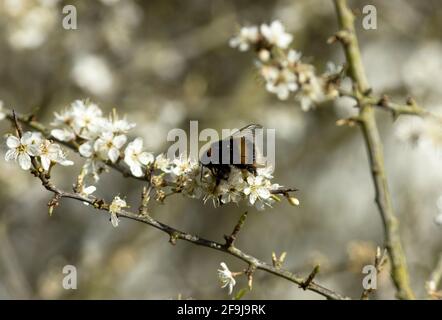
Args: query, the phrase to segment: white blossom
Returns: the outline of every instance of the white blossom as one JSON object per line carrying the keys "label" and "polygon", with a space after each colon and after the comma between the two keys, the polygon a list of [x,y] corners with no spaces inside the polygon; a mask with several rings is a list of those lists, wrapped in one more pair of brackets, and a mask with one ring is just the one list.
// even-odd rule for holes
{"label": "white blossom", "polygon": [[135,123],[131,123],[125,118],[120,119],[114,109],[112,116],[111,116],[103,122],[103,131],[108,131],[114,133],[115,135],[119,135],[128,133],[131,129],[135,127],[136,125]]}
{"label": "white blossom", "polygon": [[52,162],[53,163],[58,163],[64,166],[68,166],[73,165],[73,161],[67,160],[64,152],[59,145],[51,142],[45,139],[40,143],[39,148],[39,155],[43,169],[48,170]]}
{"label": "white blossom", "polygon": [[172,167],[171,171],[174,175],[179,176],[190,172],[196,167],[194,166],[198,166],[198,163],[194,161],[189,158],[182,156],[178,158],[175,158],[172,162]]}
{"label": "white blossom", "polygon": [[165,156],[164,154],[160,154],[156,157],[154,165],[155,170],[156,169],[158,169],[166,173],[171,171],[171,167],[172,163],[170,159]]}
{"label": "white blossom", "polygon": [[119,219],[117,215],[121,210],[123,208],[127,207],[126,201],[122,199],[118,196],[116,196],[109,207],[109,211],[111,215],[111,222],[113,226],[114,227],[118,227],[119,223]]}
{"label": "white blossom", "polygon": [[142,168],[148,165],[154,161],[154,156],[150,153],[142,151],[143,147],[143,141],[141,138],[137,138],[128,144],[125,150],[125,155],[124,159],[125,163],[129,166],[131,171],[134,176],[139,177],[143,176],[143,172]]}
{"label": "white blossom", "polygon": [[103,123],[102,112],[100,108],[95,104],[90,102],[86,102],[79,100],[75,100],[71,105],[73,117],[73,121],[72,125],[76,133],[81,136],[85,138],[89,138],[94,136],[101,131],[101,127]]}
{"label": "white blossom", "polygon": [[234,286],[236,285],[236,281],[232,273],[224,262],[220,262],[221,269],[218,269],[218,276],[220,283],[221,281],[222,288],[228,287],[229,295],[231,295],[233,291]]}
{"label": "white blossom", "polygon": [[103,132],[100,136],[94,143],[94,150],[105,160],[110,159],[113,164],[119,159],[120,155],[120,150],[126,142],[127,139],[125,135],[119,135],[115,136],[112,132]]}
{"label": "white blossom", "polygon": [[221,203],[225,204],[230,202],[237,203],[242,199],[244,194],[243,191],[246,185],[243,176],[242,171],[236,168],[232,167],[231,171],[227,180],[222,180],[218,186],[218,191],[220,195],[221,199],[220,198]]}
{"label": "white blossom", "polygon": [[266,179],[262,176],[257,176],[249,175],[247,178],[247,185],[244,190],[244,194],[249,197],[249,203],[254,206],[259,210],[263,210],[265,204],[270,205],[271,194],[270,190],[272,186],[271,187],[270,181]]}
{"label": "white blossom", "polygon": [[32,164],[31,161],[31,156],[39,156],[39,150],[38,146],[41,139],[39,135],[31,132],[27,132],[19,139],[18,137],[10,135],[7,139],[6,144],[9,149],[6,153],[5,158],[6,161],[14,160],[18,162],[20,166],[23,170],[29,170]]}
{"label": "white blossom", "polygon": [[55,119],[51,122],[51,125],[56,126],[66,125],[70,126],[73,124],[74,118],[74,114],[72,110],[74,105],[81,102],[76,102],[80,100],[76,100],[75,102],[71,104],[71,109],[65,109],[61,112],[54,112]]}
{"label": "white blossom", "polygon": [[284,69],[280,70],[273,68],[267,76],[267,80],[266,87],[267,91],[276,94],[280,100],[286,100],[289,96],[290,92],[294,92],[299,88],[296,82],[296,78],[295,74],[288,69]]}
{"label": "white blossom", "polygon": [[249,27],[242,27],[240,30],[239,34],[231,39],[229,43],[232,48],[237,48],[241,51],[247,51],[250,47],[250,45],[255,43],[258,41],[259,37],[259,32],[257,27],[256,26],[253,26]]}
{"label": "white blossom", "polygon": [[260,28],[261,33],[268,42],[282,49],[287,49],[291,42],[292,42],[293,36],[285,31],[284,27],[280,21],[276,20],[269,25],[263,23]]}

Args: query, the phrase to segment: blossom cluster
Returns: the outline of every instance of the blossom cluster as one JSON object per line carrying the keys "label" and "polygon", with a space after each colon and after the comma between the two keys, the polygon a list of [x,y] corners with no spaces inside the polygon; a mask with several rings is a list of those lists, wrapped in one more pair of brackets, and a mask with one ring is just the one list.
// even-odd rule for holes
{"label": "blossom cluster", "polygon": [[321,76],[316,76],[314,67],[301,61],[301,53],[290,48],[289,47],[293,39],[292,35],[286,32],[284,27],[280,21],[276,20],[269,25],[265,23],[259,26],[250,26],[241,28],[238,34],[230,40],[230,46],[239,49],[239,51],[247,51],[253,48],[257,54],[256,64],[262,77],[265,81],[267,91],[276,95],[279,99],[284,100],[288,99],[291,94],[300,102],[303,110],[307,111],[313,106],[329,98],[336,97],[338,93],[334,85],[339,76],[341,69],[333,66]]}
{"label": "blossom cluster", "polygon": [[104,170],[103,162],[116,163],[124,158],[124,162],[128,165],[133,175],[139,177],[144,175],[143,169],[149,164],[153,162],[154,158],[152,154],[147,152],[142,151],[143,147],[143,142],[141,138],[137,138],[126,145],[127,141],[127,133],[136,125],[129,122],[124,118],[120,118],[115,111],[108,117],[103,116],[103,112],[96,104],[89,101],[77,100],[61,113],[55,113],[55,118],[51,125],[58,127],[51,131],[51,135],[58,140],[68,142],[72,141],[79,142],[78,152],[87,159],[84,168],[86,175],[93,176],[96,182],[99,177],[99,173]]}
{"label": "blossom cluster", "polygon": [[[142,138],[138,137],[128,143],[127,133],[136,125],[123,118],[119,118],[115,111],[108,117],[104,117],[101,109],[95,104],[89,101],[83,101],[77,100],[61,113],[55,113],[55,118],[52,125],[57,127],[51,131],[51,135],[58,140],[68,142],[76,142],[80,154],[87,159],[83,169],[84,175],[95,177],[95,183],[99,179],[99,174],[105,170],[105,164],[115,164],[123,161],[129,168],[132,175],[139,178],[143,177],[150,180],[155,192],[155,199],[162,202],[170,192],[179,193],[191,198],[201,199],[205,201],[211,200],[215,206],[230,203],[237,203],[242,200],[246,200],[260,210],[272,205],[277,197],[271,192],[281,186],[272,182],[271,167],[258,169],[256,175],[246,170],[242,170],[232,166],[228,178],[219,180],[214,176],[210,170],[204,167],[197,161],[183,156],[173,159],[167,158],[163,153],[155,157],[152,153],[144,151]],[[91,191],[88,186],[85,191]]]}
{"label": "blossom cluster", "polygon": [[[66,144],[77,150],[82,157],[86,158],[75,191],[88,198],[94,192],[101,173],[106,171],[108,165],[127,166],[132,176],[146,180],[151,185],[156,201],[163,202],[168,195],[180,193],[186,197],[210,201],[216,206],[244,201],[260,210],[270,206],[279,199],[277,195],[280,185],[272,182],[272,167],[259,168],[253,173],[245,169],[240,169],[232,165],[227,178],[220,179],[197,160],[191,159],[183,155],[171,160],[164,154],[155,155],[143,149],[143,139],[138,137],[128,142],[128,133],[135,125],[124,118],[120,118],[114,110],[109,117],[103,116],[103,112],[94,102],[77,100],[62,112],[56,112],[51,133],[53,139]],[[59,144],[46,139],[39,132],[25,132],[21,138],[10,136],[7,140],[7,145],[10,149],[5,156],[7,160],[16,160],[23,169],[30,170],[32,157],[38,158],[44,170],[49,170],[52,164],[73,165],[72,161],[67,160]],[[117,212],[127,204],[117,196],[112,203],[111,218],[113,226],[118,226]],[[297,199],[290,197],[290,203],[297,205]],[[92,176],[92,183],[88,182]]]}
{"label": "blossom cluster", "polygon": [[5,159],[7,161],[15,160],[23,170],[29,170],[32,165],[32,158],[36,159],[40,162],[41,166],[45,171],[49,171],[52,165],[57,163],[64,166],[74,165],[72,161],[66,159],[66,155],[59,144],[54,143],[46,139],[38,132],[32,132],[28,131],[23,134],[23,136],[19,137],[12,135],[8,136],[6,143],[9,150],[6,152]]}
{"label": "blossom cluster", "polygon": [[153,165],[153,170],[152,183],[156,187],[158,200],[163,200],[166,194],[162,187],[172,188],[172,192],[181,193],[186,196],[192,198],[203,199],[205,203],[210,199],[215,206],[231,203],[238,203],[242,200],[247,200],[249,205],[255,206],[258,210],[262,210],[267,206],[271,206],[278,198],[271,192],[280,188],[279,184],[272,183],[271,167],[259,168],[255,174],[248,171],[231,166],[230,172],[227,179],[217,180],[210,170],[202,166],[196,161],[183,157],[170,160],[163,155],[158,155]]}

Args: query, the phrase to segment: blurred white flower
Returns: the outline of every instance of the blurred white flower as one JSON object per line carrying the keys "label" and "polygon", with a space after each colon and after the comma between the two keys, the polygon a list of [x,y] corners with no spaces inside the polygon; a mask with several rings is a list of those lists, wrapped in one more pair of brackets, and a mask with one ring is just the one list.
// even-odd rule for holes
{"label": "blurred white flower", "polygon": [[32,132],[25,132],[20,140],[18,137],[10,135],[7,139],[6,144],[9,149],[5,155],[5,160],[8,161],[13,160],[18,162],[20,166],[23,170],[29,170],[31,167],[31,156],[39,156],[39,150],[38,145],[40,141],[40,137]]}
{"label": "blurred white flower", "polygon": [[57,9],[41,6],[35,6],[29,9],[21,11],[19,16],[15,18],[13,22],[8,27],[9,31],[8,38],[9,42],[13,48],[17,50],[28,49],[34,49],[42,45],[47,39],[56,21],[57,15]]}
{"label": "blurred white flower", "polygon": [[292,66],[299,61],[300,61],[301,57],[302,57],[302,53],[298,51],[291,49],[288,52],[286,61],[284,62],[282,62],[286,64],[286,66]]}
{"label": "blurred white flower", "polygon": [[119,219],[117,215],[121,210],[123,208],[127,207],[127,205],[126,201],[122,199],[118,196],[116,196],[109,207],[109,211],[111,215],[111,222],[114,227],[117,227],[119,224]]}
{"label": "blurred white flower", "polygon": [[0,100],[0,120],[1,120],[5,119],[6,115],[3,111],[3,107],[4,105],[3,101]]}
{"label": "blurred white flower", "polygon": [[442,226],[442,213],[440,213],[436,215],[434,219],[434,221],[438,226]]}
{"label": "blurred white flower", "polygon": [[268,62],[270,60],[271,54],[269,50],[265,49],[261,49],[258,53],[258,55],[259,59],[263,62]]}
{"label": "blurred white flower", "polygon": [[218,276],[220,283],[221,281],[222,288],[228,287],[229,295],[231,295],[233,291],[234,286],[236,285],[236,281],[232,273],[224,262],[220,262],[221,269],[218,269]]}
{"label": "blurred white flower", "polygon": [[153,162],[155,159],[152,154],[147,152],[143,152],[143,141],[141,138],[137,138],[128,144],[125,150],[125,155],[124,159],[125,163],[129,166],[131,171],[134,176],[139,177],[143,176],[143,172],[142,168]]}
{"label": "blurred white flower", "polygon": [[300,75],[301,86],[301,90],[298,94],[298,98],[301,103],[301,107],[303,111],[308,111],[313,108],[316,104],[321,102],[326,98],[324,94],[323,86],[321,82],[322,78],[321,79],[316,76],[313,71],[309,71],[304,74]]}
{"label": "blurred white flower", "polygon": [[343,65],[337,65],[333,62],[329,61],[326,65],[326,70],[325,75],[329,76],[336,75],[342,72],[343,68]]}
{"label": "blurred white flower", "polygon": [[258,29],[255,25],[250,27],[242,27],[239,32],[239,34],[234,37],[229,41],[229,45],[233,48],[238,48],[240,52],[241,51],[247,51],[250,47],[250,45],[255,43],[257,42],[259,38],[259,34]]}
{"label": "blurred white flower", "polygon": [[103,57],[98,56],[91,54],[82,56],[75,61],[72,71],[72,76],[77,85],[86,90],[94,94],[103,96],[110,93],[113,87],[113,76],[106,62]]}
{"label": "blurred white flower", "polygon": [[410,90],[417,95],[421,95],[427,92],[431,92],[432,94],[440,92],[440,83],[442,83],[442,75],[440,71],[442,68],[442,46],[440,42],[426,42],[425,45],[419,46],[416,49],[410,56],[408,60],[402,66],[402,79]]}
{"label": "blurred white flower", "polygon": [[127,139],[125,135],[119,135],[115,136],[112,132],[105,132],[94,142],[94,150],[105,160],[110,159],[112,163],[116,163],[120,156],[120,150],[126,142]]}
{"label": "blurred white flower", "polygon": [[296,81],[296,77],[294,73],[287,69],[278,70],[275,68],[277,72],[272,72],[271,77],[267,77],[266,89],[270,92],[276,94],[280,100],[286,100],[289,96],[290,92],[295,92],[298,88]]}
{"label": "blurred white flower", "polygon": [[275,19],[270,25],[264,24],[261,25],[260,30],[262,34],[269,43],[277,46],[282,49],[287,49],[291,42],[292,42],[293,36],[285,31],[285,29],[281,22]]}

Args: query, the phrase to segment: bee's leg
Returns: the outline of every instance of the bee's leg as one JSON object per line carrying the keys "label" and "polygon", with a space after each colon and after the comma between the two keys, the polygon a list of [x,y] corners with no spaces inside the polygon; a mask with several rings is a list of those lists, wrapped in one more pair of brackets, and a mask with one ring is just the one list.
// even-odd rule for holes
{"label": "bee's leg", "polygon": [[220,195],[218,198],[218,202],[220,207],[224,205],[224,204],[221,200],[222,197]]}

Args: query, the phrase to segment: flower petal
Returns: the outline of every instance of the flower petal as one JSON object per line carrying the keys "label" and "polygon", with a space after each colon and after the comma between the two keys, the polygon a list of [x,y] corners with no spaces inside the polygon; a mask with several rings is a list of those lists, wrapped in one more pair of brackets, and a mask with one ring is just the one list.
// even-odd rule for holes
{"label": "flower petal", "polygon": [[114,137],[113,142],[114,145],[119,149],[126,143],[127,139],[125,135],[121,135]]}
{"label": "flower petal", "polygon": [[142,152],[138,157],[139,161],[144,165],[149,165],[147,164],[153,163],[155,158],[154,158],[153,154],[152,154],[148,152]]}
{"label": "flower petal", "polygon": [[20,166],[23,170],[29,170],[31,166],[31,159],[29,155],[25,153],[20,153],[18,157],[18,162]]}
{"label": "flower petal", "polygon": [[51,162],[50,158],[47,156],[42,156],[40,157],[42,166],[44,170],[48,171],[51,163]]}
{"label": "flower petal", "polygon": [[79,150],[80,154],[84,157],[88,157],[87,158],[92,156],[93,150],[92,144],[91,142],[87,142],[80,145]]}
{"label": "flower petal", "polygon": [[12,149],[13,148],[17,148],[20,144],[20,140],[15,136],[9,136],[6,141],[7,146]]}
{"label": "flower petal", "polygon": [[114,147],[113,147],[109,149],[108,155],[109,159],[114,163],[119,159],[120,153],[118,149]]}
{"label": "flower petal", "polygon": [[12,150],[8,150],[5,155],[5,159],[6,161],[15,160],[17,158],[18,154],[19,153],[15,150],[17,149],[10,149]]}
{"label": "flower petal", "polygon": [[130,169],[132,173],[135,177],[139,177],[143,176],[143,172],[141,166],[137,165],[134,165],[130,166]]}

